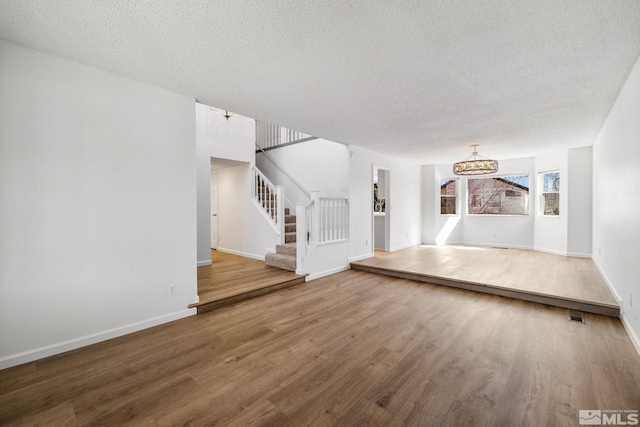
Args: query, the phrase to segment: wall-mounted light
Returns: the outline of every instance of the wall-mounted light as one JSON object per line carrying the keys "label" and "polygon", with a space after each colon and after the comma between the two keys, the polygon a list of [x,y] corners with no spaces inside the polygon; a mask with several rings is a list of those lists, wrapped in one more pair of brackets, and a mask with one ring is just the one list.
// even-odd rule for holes
{"label": "wall-mounted light", "polygon": [[226,120],[230,120],[228,119],[236,114],[234,113],[230,113],[229,111],[225,110],[224,111],[216,109],[217,108],[210,107],[211,110],[223,116]]}

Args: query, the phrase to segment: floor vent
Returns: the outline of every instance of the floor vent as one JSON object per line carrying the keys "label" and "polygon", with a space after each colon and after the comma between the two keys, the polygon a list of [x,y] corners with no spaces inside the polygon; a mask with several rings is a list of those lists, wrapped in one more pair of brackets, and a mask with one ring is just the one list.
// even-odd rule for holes
{"label": "floor vent", "polygon": [[573,310],[569,310],[569,320],[572,321],[583,323],[585,323],[584,318],[584,313],[577,311]]}

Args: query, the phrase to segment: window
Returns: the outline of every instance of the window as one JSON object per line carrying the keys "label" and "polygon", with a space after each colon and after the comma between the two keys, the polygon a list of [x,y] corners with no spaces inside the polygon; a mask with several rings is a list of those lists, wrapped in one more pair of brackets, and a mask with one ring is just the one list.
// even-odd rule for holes
{"label": "window", "polygon": [[441,204],[441,215],[456,215],[457,213],[456,206],[457,208],[457,197],[458,179],[442,179],[440,188]]}
{"label": "window", "polygon": [[539,173],[541,193],[540,208],[540,214],[546,216],[559,216],[560,184],[560,175],[559,171],[551,171]]}
{"label": "window", "polygon": [[468,188],[468,215],[529,215],[529,205],[528,201],[529,191],[529,175],[512,175],[508,176],[481,178],[469,178],[467,182]]}

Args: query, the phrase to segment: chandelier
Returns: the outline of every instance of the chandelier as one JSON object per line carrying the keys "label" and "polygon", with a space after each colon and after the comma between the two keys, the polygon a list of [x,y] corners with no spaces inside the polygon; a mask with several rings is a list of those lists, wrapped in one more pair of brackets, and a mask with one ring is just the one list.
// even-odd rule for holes
{"label": "chandelier", "polygon": [[460,162],[454,163],[453,168],[454,175],[481,175],[495,173],[498,171],[498,160],[491,160],[477,154],[477,146],[480,144],[472,144],[473,150],[472,156]]}
{"label": "chandelier", "polygon": [[210,107],[211,110],[223,116],[228,121],[230,117],[234,116],[236,114],[234,113],[230,113],[230,112],[225,110],[224,112],[221,110],[215,109],[217,108]]}

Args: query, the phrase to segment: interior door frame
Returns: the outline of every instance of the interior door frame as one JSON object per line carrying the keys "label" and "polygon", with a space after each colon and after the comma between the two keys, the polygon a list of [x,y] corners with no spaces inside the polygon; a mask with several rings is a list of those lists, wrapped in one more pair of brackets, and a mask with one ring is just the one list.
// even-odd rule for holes
{"label": "interior door frame", "polygon": [[375,218],[373,202],[374,177],[377,169],[378,177],[378,183],[380,180],[380,171],[384,171],[385,186],[386,194],[385,202],[384,229],[385,240],[384,249],[386,252],[390,252],[390,241],[391,205],[391,168],[384,166],[372,164],[371,175],[371,182],[370,186],[371,192],[370,202],[371,222],[371,252],[375,253]]}
{"label": "interior door frame", "polygon": [[217,170],[211,170],[210,185],[210,228],[211,226],[210,235],[210,243],[211,249],[217,249],[219,237],[218,234],[218,192],[217,188],[218,178]]}

